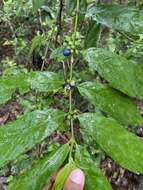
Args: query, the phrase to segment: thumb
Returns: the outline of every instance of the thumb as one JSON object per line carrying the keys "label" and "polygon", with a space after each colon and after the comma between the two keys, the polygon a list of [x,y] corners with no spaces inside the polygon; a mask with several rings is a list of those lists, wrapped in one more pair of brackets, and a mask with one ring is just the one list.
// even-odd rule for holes
{"label": "thumb", "polygon": [[82,170],[78,169],[76,169],[72,171],[67,180],[64,186],[63,190],[83,190],[84,186],[85,179],[84,172],[83,174]]}

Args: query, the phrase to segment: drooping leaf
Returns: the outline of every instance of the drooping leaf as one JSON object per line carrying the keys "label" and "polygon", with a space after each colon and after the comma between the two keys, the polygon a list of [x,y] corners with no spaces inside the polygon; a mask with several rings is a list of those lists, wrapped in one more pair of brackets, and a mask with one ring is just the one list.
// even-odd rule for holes
{"label": "drooping leaf", "polygon": [[67,164],[66,164],[62,170],[58,173],[56,180],[53,186],[52,190],[61,190],[63,187],[66,180],[71,172],[75,167],[74,162],[72,160]]}
{"label": "drooping leaf", "polygon": [[106,49],[98,48],[91,48],[86,51],[85,55],[84,55],[89,64],[90,69],[96,71],[105,79],[109,82],[111,86],[115,88],[132,97],[137,97],[135,98],[143,99],[143,64],[141,63],[137,63],[130,61],[123,57],[107,50]]}
{"label": "drooping leaf", "polygon": [[38,11],[38,9],[40,9],[44,4],[45,6],[45,0],[32,0],[32,4],[34,12]]}
{"label": "drooping leaf", "polygon": [[21,154],[29,150],[37,144],[44,140],[44,139],[52,134],[58,127],[62,127],[63,126],[64,114],[62,111],[51,109],[47,109],[49,110],[41,110],[43,111],[38,110],[31,112],[29,112],[12,122],[0,127],[0,167],[4,166],[6,164],[10,161],[14,160],[15,159]]}
{"label": "drooping leaf", "polygon": [[91,21],[88,28],[85,38],[85,43],[84,41],[85,47],[85,48],[96,47],[97,47],[98,42],[100,34],[100,30],[101,26],[100,24],[94,21]]}
{"label": "drooping leaf", "polygon": [[77,146],[76,149],[75,158],[75,162],[76,162],[78,167],[79,167],[84,171],[85,175],[85,185],[84,189],[87,190],[92,190],[90,189],[99,190],[99,189],[106,190],[112,190],[112,188],[110,184],[108,182],[105,176],[104,177],[100,169],[98,168],[97,167],[94,162],[91,158],[89,154],[85,148],[81,146]]}
{"label": "drooping leaf", "polygon": [[[65,5],[66,9],[69,14],[72,14],[75,9],[76,9],[77,1],[78,0],[65,0]],[[79,9],[80,14],[85,14],[87,6],[87,1],[85,0],[80,0],[80,11]]]}
{"label": "drooping leaf", "polygon": [[8,76],[4,76],[0,78],[0,104],[2,104],[9,100],[11,97],[11,96],[17,89],[22,93],[28,92],[31,89],[36,90],[39,92],[49,92],[58,91],[60,87],[61,89],[63,82],[64,84],[62,76],[59,75],[52,72],[32,72],[28,73],[19,73],[14,75]]}
{"label": "drooping leaf", "polygon": [[67,12],[70,14],[73,12],[76,6],[76,0],[65,0],[65,4]]}
{"label": "drooping leaf", "polygon": [[143,166],[142,162],[143,158],[143,154],[142,149],[143,145],[143,141],[141,138],[130,132],[113,119],[111,118],[107,118],[103,116],[99,115],[95,113],[84,113],[86,114],[81,114],[79,117],[80,122],[82,126],[82,132],[89,135],[92,138],[96,140],[96,141],[107,154],[119,164],[130,171],[136,173],[143,173]]}
{"label": "drooping leaf", "polygon": [[46,41],[45,37],[42,35],[38,35],[36,36],[32,39],[32,43],[30,49],[28,57],[32,57],[31,56],[34,50],[41,47]]}
{"label": "drooping leaf", "polygon": [[41,10],[45,12],[46,13],[47,13],[48,18],[53,19],[57,18],[56,17],[56,15],[54,11],[55,10],[53,10],[48,6],[45,5],[41,7]]}
{"label": "drooping leaf", "polygon": [[64,145],[51,155],[46,156],[42,159],[38,161],[29,169],[22,175],[21,175],[14,180],[9,186],[9,190],[42,190],[42,189],[48,182],[53,173],[58,170],[65,160],[69,152],[69,146],[70,145],[66,144]]}
{"label": "drooping leaf", "polygon": [[126,96],[123,94],[111,88],[107,85],[104,85],[100,83],[97,81],[93,82],[86,82],[79,85],[78,88],[81,94],[82,95],[86,98],[94,105],[98,107],[102,111],[106,113],[110,116],[114,118],[122,124],[129,125],[142,125],[143,123],[143,119],[141,116],[139,111],[136,106],[131,99]]}
{"label": "drooping leaf", "polygon": [[139,10],[138,8],[134,7],[127,6],[123,5],[103,5],[101,6],[93,6],[88,9],[87,14],[89,16],[90,16],[96,21],[108,27],[115,29],[120,30],[134,34],[142,34],[143,32],[143,10]]}

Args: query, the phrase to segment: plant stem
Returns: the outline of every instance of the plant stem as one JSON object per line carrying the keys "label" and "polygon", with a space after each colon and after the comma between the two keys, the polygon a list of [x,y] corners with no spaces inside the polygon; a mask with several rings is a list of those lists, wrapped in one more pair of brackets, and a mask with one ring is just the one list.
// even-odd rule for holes
{"label": "plant stem", "polygon": [[[52,32],[50,37],[47,37],[46,42],[46,48],[44,54],[43,62],[41,67],[41,71],[45,70],[44,69],[44,67],[47,62],[47,56],[50,44],[50,38],[51,40],[54,34],[54,29],[52,29]],[[45,37],[46,35],[45,31],[44,33],[43,33]]]}
{"label": "plant stem", "polygon": [[60,0],[60,5],[59,12],[57,18],[57,24],[58,28],[57,33],[55,39],[55,45],[59,44],[58,43],[58,37],[61,32],[62,35],[62,14],[64,6],[63,1],[64,0]]}
{"label": "plant stem", "polygon": [[73,76],[73,68],[74,58],[72,54],[70,62],[70,82],[72,80]]}
{"label": "plant stem", "polygon": [[74,39],[73,40],[75,44],[76,36],[76,35],[78,23],[79,14],[80,2],[81,1],[77,0],[76,14],[75,22],[74,27]]}
{"label": "plant stem", "polygon": [[[72,108],[72,89],[70,89],[69,96],[69,109],[70,119],[71,135],[71,140],[72,138],[71,145],[70,156],[71,158],[73,148],[74,146],[75,141],[74,132],[73,119],[71,115],[72,111],[73,111]],[[73,42],[75,46],[76,36],[77,29],[78,23],[78,18],[79,14],[78,16],[79,10],[79,4],[80,6],[79,0],[77,0],[76,14],[74,26]],[[70,81],[72,80],[73,76],[73,67],[74,61],[74,57],[72,54],[70,62]]]}

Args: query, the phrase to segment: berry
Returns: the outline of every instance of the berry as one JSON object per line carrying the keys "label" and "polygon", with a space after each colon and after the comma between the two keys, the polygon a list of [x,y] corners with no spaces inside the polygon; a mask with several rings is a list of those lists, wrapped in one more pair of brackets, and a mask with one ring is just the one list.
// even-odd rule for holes
{"label": "berry", "polygon": [[70,56],[71,52],[69,49],[65,48],[63,51],[63,54],[65,57]]}

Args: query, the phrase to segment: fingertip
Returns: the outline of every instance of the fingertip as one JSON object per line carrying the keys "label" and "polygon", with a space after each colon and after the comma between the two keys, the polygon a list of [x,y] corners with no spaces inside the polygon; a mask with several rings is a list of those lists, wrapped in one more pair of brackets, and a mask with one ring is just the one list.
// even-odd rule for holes
{"label": "fingertip", "polygon": [[83,185],[84,183],[84,179],[85,181],[84,177],[85,179],[83,171],[80,169],[76,169],[72,171],[69,177],[72,182],[76,184]]}
{"label": "fingertip", "polygon": [[72,171],[69,176],[64,186],[64,190],[74,190],[72,189],[77,190],[83,190],[85,181],[85,177],[84,172],[80,169],[76,169]]}

